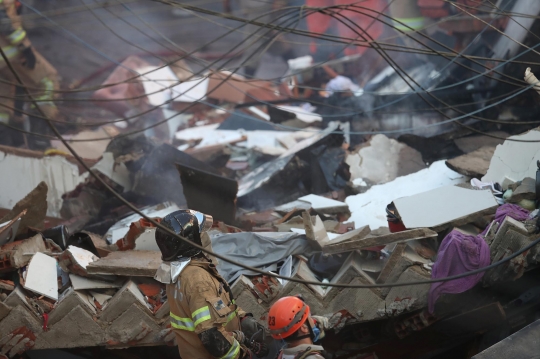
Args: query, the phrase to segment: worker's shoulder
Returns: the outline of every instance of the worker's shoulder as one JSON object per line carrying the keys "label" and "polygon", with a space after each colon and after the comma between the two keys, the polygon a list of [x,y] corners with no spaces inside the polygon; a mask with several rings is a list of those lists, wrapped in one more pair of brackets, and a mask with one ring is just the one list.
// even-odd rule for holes
{"label": "worker's shoulder", "polygon": [[197,263],[189,263],[183,270],[180,276],[183,282],[197,282],[207,280],[211,280],[212,274],[203,266],[197,265]]}

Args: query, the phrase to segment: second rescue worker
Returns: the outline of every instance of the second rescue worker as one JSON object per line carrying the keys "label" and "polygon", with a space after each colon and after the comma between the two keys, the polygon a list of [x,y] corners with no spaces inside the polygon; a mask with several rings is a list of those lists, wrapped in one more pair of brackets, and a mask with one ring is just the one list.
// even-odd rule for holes
{"label": "second rescue worker", "polygon": [[[237,306],[227,283],[218,273],[214,264],[198,249],[158,227],[154,236],[162,254],[162,264],[154,277],[159,281],[167,284],[167,295],[170,306],[170,321],[177,340],[180,356],[187,359],[209,359],[213,358],[230,359],[238,359],[267,356],[268,350],[265,345],[250,340],[242,331],[241,321],[247,323],[256,321]],[[179,210],[164,217],[161,224],[175,233],[189,239],[192,243],[202,244],[201,233],[209,230],[212,224],[212,217],[195,211],[187,210]]]}

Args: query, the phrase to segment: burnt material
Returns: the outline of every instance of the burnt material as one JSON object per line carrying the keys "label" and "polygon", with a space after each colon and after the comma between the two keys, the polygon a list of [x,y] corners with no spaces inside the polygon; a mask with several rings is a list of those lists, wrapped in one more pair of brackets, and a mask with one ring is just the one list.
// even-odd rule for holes
{"label": "burnt material", "polygon": [[237,181],[200,169],[195,168],[186,164],[177,163],[176,167],[180,175],[184,194],[189,208],[212,215],[217,220],[230,224],[234,223],[236,214],[236,198],[238,190],[238,185]]}

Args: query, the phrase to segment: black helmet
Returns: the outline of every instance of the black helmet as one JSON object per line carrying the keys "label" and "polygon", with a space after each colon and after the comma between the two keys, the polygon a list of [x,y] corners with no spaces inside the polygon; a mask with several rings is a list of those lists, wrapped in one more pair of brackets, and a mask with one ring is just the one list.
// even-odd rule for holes
{"label": "black helmet", "polygon": [[[179,210],[169,214],[162,219],[161,224],[175,233],[198,245],[202,245],[200,234],[210,229],[212,225],[213,221],[212,217],[196,211],[190,210]],[[182,258],[190,258],[200,253],[200,249],[194,247],[188,243],[158,227],[155,233],[155,238],[158,246],[162,254],[162,260],[166,261],[170,261]]]}

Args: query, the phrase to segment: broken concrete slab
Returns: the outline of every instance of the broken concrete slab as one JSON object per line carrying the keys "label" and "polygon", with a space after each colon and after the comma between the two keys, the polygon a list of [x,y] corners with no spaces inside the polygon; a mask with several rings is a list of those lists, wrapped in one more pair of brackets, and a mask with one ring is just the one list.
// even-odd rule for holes
{"label": "broken concrete slab", "polygon": [[0,302],[0,321],[6,317],[12,309],[12,308],[5,304],[6,303]]}
{"label": "broken concrete slab", "polygon": [[71,273],[70,272],[69,276],[72,286],[74,290],[99,289],[120,288],[123,284],[124,281],[120,278],[116,279],[113,281],[107,281],[90,278],[87,278]]}
{"label": "broken concrete slab", "polygon": [[137,284],[131,280],[128,280],[120,290],[115,294],[106,307],[99,316],[99,320],[110,323],[112,322],[126,311],[131,305],[135,304],[145,312],[151,314],[143,295],[137,286]]}
{"label": "broken concrete slab", "polygon": [[0,247],[0,273],[3,273],[15,270],[23,267],[29,263],[32,254],[40,252],[44,252],[48,249],[40,233],[23,241],[12,242]]}
{"label": "broken concrete slab", "polygon": [[135,250],[161,251],[160,250],[155,239],[155,235],[156,229],[155,228],[151,228],[147,229],[135,239]]}
{"label": "broken concrete slab", "polygon": [[387,205],[399,197],[405,194],[412,195],[438,188],[442,186],[466,182],[467,178],[448,168],[442,160],[434,163],[428,168],[407,176],[398,177],[394,181],[381,185],[374,186],[364,193],[347,197],[346,202],[349,206],[351,213],[351,220],[354,220],[356,227],[360,227],[368,224],[373,230],[383,226],[387,228],[388,224],[385,209]]}
{"label": "broken concrete slab", "polygon": [[118,275],[121,276],[136,276],[149,277],[153,278],[157,270],[161,264],[161,253],[154,251],[132,251],[112,252],[106,257],[97,260],[87,265],[88,274]]}
{"label": "broken concrete slab", "polygon": [[[304,222],[306,238],[321,248],[331,241],[325,228],[324,224],[319,216],[311,216],[307,211],[302,213],[302,217]],[[295,229],[291,229],[292,231]]]}
{"label": "broken concrete slab", "polygon": [[537,162],[540,158],[540,132],[537,128],[522,134],[509,137],[503,144],[497,146],[489,167],[488,171],[482,179],[483,182],[497,182],[502,184],[506,181],[516,182],[521,180],[526,177],[536,178]]}
{"label": "broken concrete slab", "polygon": [[89,264],[99,259],[91,252],[87,250],[71,245],[59,256],[59,263],[62,268],[65,272],[70,272],[82,276],[88,276],[87,268]]}
{"label": "broken concrete slab", "polygon": [[[430,260],[422,257],[409,245],[418,241],[414,240],[403,243],[399,243],[395,246],[394,250],[390,256],[386,261],[382,270],[377,279],[377,283],[393,283],[397,282],[406,269],[416,264],[423,266],[433,262]],[[381,288],[381,293],[385,298],[393,287]]]}
{"label": "broken concrete slab", "polygon": [[[36,350],[42,346],[46,347],[45,343],[55,343],[56,348],[68,348],[105,345],[105,334],[103,330],[86,311],[79,306],[76,306],[65,316],[54,325],[51,325],[50,330],[45,332],[41,333],[36,341]],[[69,330],[64,329],[69,327]]]}
{"label": "broken concrete slab", "polygon": [[490,190],[472,190],[463,188],[456,186],[446,186],[411,196],[397,199],[393,202],[406,228],[432,228],[451,223],[462,218],[482,212],[486,214],[494,213],[498,204]]}
{"label": "broken concrete slab", "polygon": [[368,248],[372,247],[385,246],[392,243],[396,243],[425,238],[437,238],[437,232],[426,228],[416,228],[418,229],[407,230],[400,232],[393,233],[377,236],[369,235],[365,237],[353,240],[349,240],[335,244],[331,243],[323,247],[323,252],[327,254],[343,253],[344,252]]}
{"label": "broken concrete slab", "polygon": [[311,208],[311,204],[312,203],[304,201],[296,200],[291,202],[283,204],[274,208],[275,211],[280,214],[285,215],[295,210],[310,210]]}
{"label": "broken concrete slab", "polygon": [[350,241],[355,241],[363,238],[367,236],[371,233],[371,230],[369,226],[363,226],[363,227],[356,229],[350,231],[344,234],[338,236],[334,238],[331,238],[331,241],[327,244],[333,244],[342,243]]}
{"label": "broken concrete slab", "polygon": [[121,316],[115,319],[111,326],[107,327],[107,335],[109,339],[107,343],[107,347],[129,347],[136,343],[140,345],[149,344],[153,342],[153,336],[158,333],[161,329],[159,326],[149,313],[143,310],[136,304],[132,304]]}
{"label": "broken concrete slab", "polygon": [[[384,308],[379,313],[382,317],[395,316],[407,311],[412,311],[427,307],[428,291],[429,293],[430,284],[424,284],[422,285],[404,286],[391,288],[385,298],[385,303]],[[404,270],[396,281],[404,283],[409,282],[429,280],[432,274],[421,267],[422,266],[414,265]]]}
{"label": "broken concrete slab", "polygon": [[[503,259],[518,251],[528,245],[538,237],[529,234],[524,224],[507,216],[500,225],[492,242],[487,241],[490,246],[491,263],[494,263]],[[504,266],[500,266],[492,269],[486,272],[482,279],[484,283],[489,284],[506,280],[513,280],[517,279],[523,275],[528,266],[534,263],[538,253],[536,248],[531,249],[532,255],[528,251],[512,259]]]}
{"label": "broken concrete slab", "polygon": [[518,203],[524,200],[536,200],[536,180],[529,177],[527,177],[522,180],[520,185],[513,191],[512,196],[508,200],[508,202],[513,203]]}
{"label": "broken concrete slab", "polygon": [[24,288],[31,291],[45,296],[56,301],[58,300],[57,262],[54,258],[48,256],[42,253],[36,253],[32,258],[27,269]]}
{"label": "broken concrete slab", "polygon": [[1,219],[0,218],[0,223],[13,220],[22,212],[26,210],[26,212],[19,226],[17,234],[22,233],[29,227],[37,228],[41,228],[47,213],[48,206],[47,201],[48,187],[46,183],[42,181],[22,199],[16,203],[12,210]]}
{"label": "broken concrete slab", "polygon": [[320,213],[327,214],[345,213],[349,213],[349,207],[346,203],[338,201],[321,196],[311,194],[298,198],[298,201],[309,203],[309,207]]}
{"label": "broken concrete slab", "polygon": [[480,178],[486,174],[491,160],[495,151],[495,147],[482,147],[474,151],[446,161],[446,165],[451,169],[463,175],[471,177]]}
{"label": "broken concrete slab", "polygon": [[[394,269],[397,263],[400,261],[407,246],[407,243],[397,243],[392,252],[388,258],[384,266],[377,279],[377,283],[386,283],[390,275]],[[384,291],[385,287],[380,289]]]}
{"label": "broken concrete slab", "polygon": [[96,315],[96,308],[87,300],[85,292],[81,292],[77,291],[72,288],[68,288],[60,297],[54,309],[49,316],[49,325],[53,326],[63,318],[76,307],[80,307],[90,315],[92,316]]}
{"label": "broken concrete slab", "polygon": [[351,180],[361,178],[376,184],[388,183],[398,177],[408,175],[420,171],[426,167],[420,152],[404,144],[389,138],[381,134],[377,134],[370,139],[369,143],[347,156],[346,163],[350,166]]}
{"label": "broken concrete slab", "polygon": [[[494,148],[498,145],[504,143],[504,139],[499,139],[502,138],[506,138],[510,135],[508,133],[501,131],[495,131],[487,133],[492,136],[481,135],[477,135],[462,137],[457,138],[453,140],[457,147],[463,152],[467,154],[475,151],[483,147],[492,147]],[[499,138],[495,138],[491,136],[499,137]]]}

